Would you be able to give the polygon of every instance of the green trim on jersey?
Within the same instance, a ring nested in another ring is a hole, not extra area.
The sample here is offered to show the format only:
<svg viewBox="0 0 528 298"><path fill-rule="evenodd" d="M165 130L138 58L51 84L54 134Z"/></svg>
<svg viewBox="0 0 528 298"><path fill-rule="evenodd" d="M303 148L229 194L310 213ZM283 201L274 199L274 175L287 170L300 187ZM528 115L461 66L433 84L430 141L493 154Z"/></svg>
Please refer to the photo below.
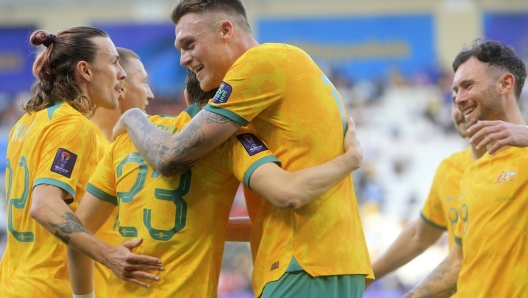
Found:
<svg viewBox="0 0 528 298"><path fill-rule="evenodd" d="M48 115L50 122L52 119L53 113L61 106L63 102L58 102L56 103L52 106L47 109Z"/></svg>
<svg viewBox="0 0 528 298"><path fill-rule="evenodd" d="M263 290L260 298L273 298L277 297L286 298L309 297L342 298L360 298L363 296L365 284L365 275L334 275L313 277L305 271L296 271L298 272L285 273L279 280L267 283Z"/></svg>
<svg viewBox="0 0 528 298"><path fill-rule="evenodd" d="M457 243L457 244L462 246L462 239L455 236L454 238L454 242Z"/></svg>
<svg viewBox="0 0 528 298"><path fill-rule="evenodd" d="M253 173L257 168L266 163L275 163L279 165L279 167L281 166L281 162L274 156L266 156L254 162L248 169L244 175L243 181L244 185L251 189L249 185L250 178Z"/></svg>
<svg viewBox="0 0 528 298"><path fill-rule="evenodd" d="M62 189L68 193L74 200L75 198L75 192L71 186L63 182L50 178L40 178L35 181L35 183L34 181L33 188L37 186L38 185L46 184L48 185L52 185Z"/></svg>
<svg viewBox="0 0 528 298"><path fill-rule="evenodd" d="M447 227L439 226L441 225L436 224L430 220L426 218L424 214L421 212L420 211L420 215L422 219L422 220L433 227L434 227L441 230L447 231Z"/></svg>
<svg viewBox="0 0 528 298"><path fill-rule="evenodd" d="M245 126L250 122L245 119L232 111L208 104L204 109L210 112L221 115L243 126Z"/></svg>
<svg viewBox="0 0 528 298"><path fill-rule="evenodd" d="M194 118L202 109L197 105L196 104L192 104L188 106L184 111L185 112L191 117L189 118Z"/></svg>
<svg viewBox="0 0 528 298"><path fill-rule="evenodd" d="M286 272L293 272L304 271L304 270L300 264L298 262L295 257L296 256L292 256L292 258L286 270Z"/></svg>
<svg viewBox="0 0 528 298"><path fill-rule="evenodd" d="M101 190L93 185L89 183L88 184L85 190L95 196L101 200L112 204L118 206L117 197L109 194Z"/></svg>

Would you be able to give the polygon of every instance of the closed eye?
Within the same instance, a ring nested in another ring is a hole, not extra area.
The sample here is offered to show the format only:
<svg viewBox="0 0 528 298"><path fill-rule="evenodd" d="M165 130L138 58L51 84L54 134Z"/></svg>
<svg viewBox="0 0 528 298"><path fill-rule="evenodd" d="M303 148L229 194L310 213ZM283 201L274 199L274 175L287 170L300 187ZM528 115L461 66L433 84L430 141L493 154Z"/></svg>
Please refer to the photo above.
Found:
<svg viewBox="0 0 528 298"><path fill-rule="evenodd" d="M184 43L184 47L182 47L186 50L191 50L194 46L194 41L189 40Z"/></svg>

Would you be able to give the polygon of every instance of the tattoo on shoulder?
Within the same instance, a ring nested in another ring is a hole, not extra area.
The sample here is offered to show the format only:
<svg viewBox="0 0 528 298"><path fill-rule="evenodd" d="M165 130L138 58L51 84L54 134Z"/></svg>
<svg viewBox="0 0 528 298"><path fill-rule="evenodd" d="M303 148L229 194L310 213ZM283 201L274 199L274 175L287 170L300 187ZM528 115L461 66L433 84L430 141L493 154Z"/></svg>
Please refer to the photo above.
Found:
<svg viewBox="0 0 528 298"><path fill-rule="evenodd" d="M67 244L70 238L69 236L65 235L64 236L59 233L59 231L65 234L82 233L82 232L92 234L92 233L85 228L80 220L71 212L66 212L63 216L60 216L66 220L64 222L56 223L48 222L51 226L57 229L54 234L57 237L62 241Z"/></svg>

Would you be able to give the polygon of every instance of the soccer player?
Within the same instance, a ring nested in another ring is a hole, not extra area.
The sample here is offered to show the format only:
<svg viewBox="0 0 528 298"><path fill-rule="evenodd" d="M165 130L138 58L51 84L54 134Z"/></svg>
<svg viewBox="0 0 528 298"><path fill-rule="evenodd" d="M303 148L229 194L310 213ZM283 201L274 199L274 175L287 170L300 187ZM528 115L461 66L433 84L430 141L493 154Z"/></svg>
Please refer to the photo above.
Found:
<svg viewBox="0 0 528 298"><path fill-rule="evenodd" d="M90 120L94 126L97 140L98 160L101 160L111 143L112 137L112 131L122 114L127 110L131 108L140 108L144 111L149 101L155 98L148 84L148 75L138 55L134 52L128 49L116 47L117 52L119 56L119 63L127 74L123 84L118 101L119 105L117 109L112 110L101 108L95 110ZM117 207L111 216L97 232L96 236L110 245L116 246L120 244L122 240L117 230ZM94 290L96 297L106 298L106 285L112 273L110 269L96 261L94 272Z"/></svg>
<svg viewBox="0 0 528 298"><path fill-rule="evenodd" d="M241 129L227 142L202 159L181 176L169 177L162 176L142 159L127 134L120 134L97 168L88 185L87 192L76 213L90 230L95 230L115 206L119 206L119 231L122 237L144 237L144 243L136 251L156 256L164 261L165 270L160 276L160 280L148 290L144 288L147 284L142 281L132 281L138 284L125 283L113 276L109 280L107 296L112 297L153 297L215 297L218 281L229 213L233 199L241 180L246 186L265 188L261 184L268 184L268 179L255 179L255 176L271 175L283 180L285 184L267 185L267 189L261 194L266 195L280 191L284 194L299 192L308 198L315 199L361 165L352 121L345 141L346 153L324 164L307 169L289 173L279 168L277 160L258 137L248 129ZM192 104L178 118L153 116L148 119L161 128L177 134L201 108L197 104L204 105L214 94L205 94L200 90L198 81L193 79L194 73L189 72L188 83L188 96ZM72 253L72 262L79 265L71 267L73 290L75 294L85 294L91 292L91 284L84 274L89 273L90 261L78 253ZM94 253L98 247L89 247Z"/></svg>
<svg viewBox="0 0 528 298"><path fill-rule="evenodd" d="M446 259L419 285L409 293L405 297L448 297L455 293L455 297L528 297L528 284L525 279L528 274L528 234L526 230L528 223L528 215L524 212L528 207L528 149L504 146L491 155L487 151L487 146L478 146L487 136L483 132L478 139L472 139L473 154L479 158L468 167L461 180L460 189L466 195L460 198L459 219L455 227L455 244ZM472 48L460 52L455 59L453 66L455 73L453 88L456 95L455 101L469 125L468 133L474 138L476 134L472 128L479 120L508 122L513 125L525 126L518 103L526 75L525 65L510 47L495 41L475 42ZM490 151L493 144L489 144Z"/></svg>
<svg viewBox="0 0 528 298"><path fill-rule="evenodd" d="M459 217L458 210L460 180L465 170L472 162L472 149L469 147L461 151L453 154L442 161L436 171L429 195L421 211L419 218L407 225L389 248L373 264L373 270L377 280L404 265L415 258L432 245L437 242L443 232L447 230L449 239L449 248L453 246L454 238L453 229ZM452 110L452 115L458 133L462 138L467 138L467 124L462 114L455 103L453 97Z"/></svg>
<svg viewBox="0 0 528 298"><path fill-rule="evenodd" d="M325 162L343 153L342 140L347 125L346 112L339 93L307 53L294 46L270 43L259 45L252 35L243 4L238 0L219 0L215 1L181 0L173 9L171 17L176 27L176 47L181 52L180 64L196 72L201 88L206 91L220 87L214 98L189 124L180 134L173 135L156 128L139 110L131 109L123 115L122 122L143 158L163 175L170 176L184 172L201 158L227 140L242 126L251 125L282 163L284 170L293 171ZM280 209L264 199L257 214L256 229L264 232L260 238L254 266L253 281L255 296L270 297L298 297L302 292L284 292L294 283L309 291L323 291L326 297L360 297L363 293L365 277L373 278L351 176L349 176L308 205L302 207L294 200ZM265 288L268 282L277 281L272 288ZM122 129L118 123L116 131Z"/></svg>
<svg viewBox="0 0 528 298"><path fill-rule="evenodd" d="M70 27L59 32L55 35L42 30L34 31L29 40L35 46L43 44L47 49L37 56L32 70L38 80L32 88L32 96L24 108L26 112L10 132L7 153L6 176L8 243L0 265L1 273L0 297L72 297L66 264L66 248L55 237L67 244L82 249L83 243L78 241L87 232L67 204L82 196L89 177L97 161L95 131L86 117L94 107L113 109L117 107L120 90L126 74L118 63L118 55L112 42L105 32L92 27ZM138 244L134 242L115 247L107 246L106 260L115 268L132 265L136 262L159 262L158 259L134 255L129 250ZM119 263L115 260L119 258L124 260Z"/></svg>

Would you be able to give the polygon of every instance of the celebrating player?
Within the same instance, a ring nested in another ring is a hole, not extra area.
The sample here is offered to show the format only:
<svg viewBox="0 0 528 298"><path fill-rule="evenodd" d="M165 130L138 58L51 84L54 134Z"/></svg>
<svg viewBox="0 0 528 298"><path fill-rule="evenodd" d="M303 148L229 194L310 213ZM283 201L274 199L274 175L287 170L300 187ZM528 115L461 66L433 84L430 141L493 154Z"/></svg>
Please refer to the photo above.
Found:
<svg viewBox="0 0 528 298"><path fill-rule="evenodd" d="M483 125L478 129L471 129L479 120L510 123L507 127L516 126L521 127L525 126L519 107L519 99L526 76L526 70L523 61L506 45L493 41L475 42L472 48L460 52L455 59L453 66L455 73L453 88L456 95L455 101L469 125L468 132L474 139L478 131L484 130L477 139L472 140L473 153L478 159L468 167L461 179L460 191L465 194L460 200L459 219L455 227L455 244L446 259L419 285L405 297L449 297L454 294L458 297L524 297L528 295L528 284L525 277L528 273L528 235L525 230L528 225L528 216L522 211L528 209L528 200L526 194L528 187L528 149L500 145L493 155L487 154L487 146L477 146L493 133L486 134ZM494 148L491 142L489 150Z"/></svg>
<svg viewBox="0 0 528 298"><path fill-rule="evenodd" d="M122 120L134 143L145 160L164 175L181 174L201 158L227 140L242 126L251 125L280 160L285 171L293 171L327 161L343 153L342 139L347 126L346 113L339 93L311 58L302 50L291 45L270 43L259 45L252 35L243 4L238 0L219 0L215 1L183 0L178 2L170 15L176 27L176 47L181 52L180 64L195 72L203 91L221 87L214 98L189 124L180 134L173 135L156 128L140 111L133 109L123 115ZM327 297L362 297L366 275L372 279L372 272L351 177L349 176L311 203L301 208L295 201L280 209L267 200L263 200L254 222L254 241L259 243L252 277L256 297L297 297L303 293L295 291L285 292L294 284L306 284L299 289L309 289L308 284L313 283L311 289L324 291ZM266 289L268 282L279 281Z"/></svg>
<svg viewBox="0 0 528 298"><path fill-rule="evenodd" d="M106 33L98 29L89 27L70 27L54 35L42 30L35 31L30 38L31 43L36 46L43 44L48 48L37 57L32 70L38 80L32 90L32 96L24 108L26 114L19 120L10 133L7 154L6 180L8 205L7 210L8 242L1 264L2 277L0 291L1 297L72 297L66 264L66 248L55 237L77 249L82 249L82 236L88 232L66 204L82 197L88 179L97 161L95 131L85 115L89 115L95 106L111 109L117 108L119 94L126 74L118 63L118 55L112 42ZM129 248L134 246L128 243L118 247L106 246L108 255L96 258L108 264L117 257L128 259L113 267L133 265L138 261L147 262L160 260L131 254Z"/></svg>

